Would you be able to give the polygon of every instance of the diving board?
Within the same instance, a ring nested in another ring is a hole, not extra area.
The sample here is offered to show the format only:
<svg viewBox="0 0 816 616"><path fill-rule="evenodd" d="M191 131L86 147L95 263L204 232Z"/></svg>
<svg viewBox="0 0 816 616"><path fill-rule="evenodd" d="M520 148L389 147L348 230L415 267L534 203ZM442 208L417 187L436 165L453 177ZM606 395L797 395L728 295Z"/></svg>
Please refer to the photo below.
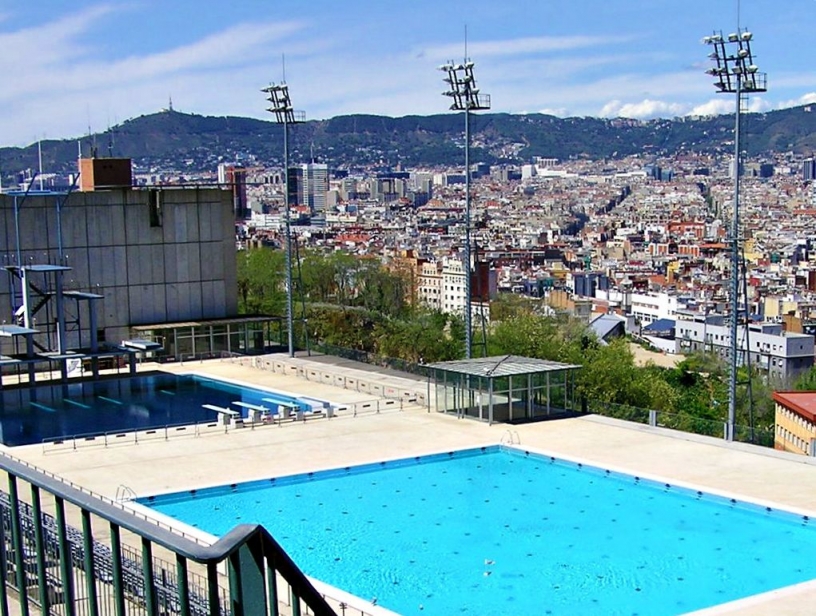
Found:
<svg viewBox="0 0 816 616"><path fill-rule="evenodd" d="M223 425L232 425L236 427L242 425L242 421L240 412L228 408L222 407L212 404L205 404L201 406L208 410L214 411L218 413Z"/></svg>
<svg viewBox="0 0 816 616"><path fill-rule="evenodd" d="M201 406L206 409L214 411L220 414L226 415L230 417L240 416L240 412L227 408L211 404L205 404Z"/></svg>
<svg viewBox="0 0 816 616"><path fill-rule="evenodd" d="M241 401L235 401L231 404L244 408L251 410L262 411L269 411L270 409L266 407L245 402Z"/></svg>

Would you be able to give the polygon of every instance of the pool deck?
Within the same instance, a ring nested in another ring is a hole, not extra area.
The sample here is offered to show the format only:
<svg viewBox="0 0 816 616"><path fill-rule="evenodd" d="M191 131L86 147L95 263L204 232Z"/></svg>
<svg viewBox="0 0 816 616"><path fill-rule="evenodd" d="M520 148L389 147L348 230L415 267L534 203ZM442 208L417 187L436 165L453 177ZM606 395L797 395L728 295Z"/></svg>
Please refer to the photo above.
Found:
<svg viewBox="0 0 816 616"><path fill-rule="evenodd" d="M45 452L40 445L13 448L9 453L112 499L123 484L140 496L438 452L512 441L518 446L611 469L793 510L816 517L816 460L747 445L726 443L720 440L592 416L517 425L488 424L429 412L418 404L404 404L405 409L284 424L151 441ZM370 400L372 395L298 377L293 370L279 374L253 367L249 362L212 361L179 365L145 365L141 369L158 369L170 372L194 372L232 381L345 403ZM703 611L696 614L795 615L812 613L816 602L816 581ZM405 390L415 387L418 392L428 387L423 380L407 375L403 377L344 360L291 358L275 356L282 362L360 379L377 378Z"/></svg>

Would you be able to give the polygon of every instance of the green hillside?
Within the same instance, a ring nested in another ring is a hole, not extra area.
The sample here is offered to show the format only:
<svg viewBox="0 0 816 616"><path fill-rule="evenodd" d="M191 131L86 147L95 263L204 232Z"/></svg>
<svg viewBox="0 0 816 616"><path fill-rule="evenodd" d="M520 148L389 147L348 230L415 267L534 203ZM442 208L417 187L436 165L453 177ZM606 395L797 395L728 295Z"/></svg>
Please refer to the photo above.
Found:
<svg viewBox="0 0 816 616"><path fill-rule="evenodd" d="M472 116L473 161L520 163L537 156L560 158L583 157L594 159L618 157L639 153L670 154L683 151L728 152L733 142L733 116L647 121L589 118L561 118L545 115L480 114ZM99 155L131 156L140 168L211 170L221 161L269 164L280 163L282 152L282 128L270 121L236 117L210 117L167 111L128 120L107 132L80 139L85 153L95 146ZM462 161L463 119L460 114L395 117L352 115L300 124L291 129L291 161L296 162L314 157L337 167L372 165L457 165ZM816 151L816 113L810 113L807 106L744 116L743 134L745 146L750 154L791 151L802 157ZM42 146L45 169L67 172L76 168L77 140L43 141ZM5 175L37 166L37 146L33 144L25 148L0 148L0 167Z"/></svg>

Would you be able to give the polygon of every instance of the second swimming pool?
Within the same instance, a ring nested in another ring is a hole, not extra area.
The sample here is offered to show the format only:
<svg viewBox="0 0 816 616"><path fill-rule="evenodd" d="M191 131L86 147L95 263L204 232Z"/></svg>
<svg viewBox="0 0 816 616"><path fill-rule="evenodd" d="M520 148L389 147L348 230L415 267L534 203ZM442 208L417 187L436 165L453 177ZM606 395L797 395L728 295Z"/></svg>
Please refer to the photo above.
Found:
<svg viewBox="0 0 816 616"><path fill-rule="evenodd" d="M525 452L489 446L483 448L140 499L140 503L219 537L241 522L265 525L308 575L401 614L576 614L667 615L680 614L815 578L816 529L810 518Z"/></svg>
<svg viewBox="0 0 816 616"><path fill-rule="evenodd" d="M45 440L118 431L124 432L218 420L218 414L203 407L204 403L227 408L237 400L277 410L275 404L293 404L306 411L311 407L310 403L288 394L245 387L205 377L162 373L149 375L26 388L8 388L0 392L0 441L9 446L40 443ZM234 405L233 410L241 410L244 417L246 410Z"/></svg>

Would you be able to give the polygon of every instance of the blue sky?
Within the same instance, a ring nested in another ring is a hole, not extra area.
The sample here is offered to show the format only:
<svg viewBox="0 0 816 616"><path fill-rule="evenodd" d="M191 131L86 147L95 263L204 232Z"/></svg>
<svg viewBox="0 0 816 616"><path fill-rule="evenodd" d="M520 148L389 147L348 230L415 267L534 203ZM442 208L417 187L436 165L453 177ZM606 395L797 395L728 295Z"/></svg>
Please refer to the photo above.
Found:
<svg viewBox="0 0 816 616"><path fill-rule="evenodd" d="M134 0L99 2L91 0L0 0L0 145L23 145L41 138L68 138L162 109L171 95L176 110L207 115L267 116L261 87L281 79L281 55L286 53L286 76L295 106L313 120L351 113L401 115L445 113L448 106L438 64L463 58L465 24L480 90L492 95L493 112L543 112L558 115L650 118L733 111L733 97L715 94L709 75L708 49L699 41L714 30L735 31L738 20L737 0L401 0L219 0ZM816 101L816 69L810 43L816 19L816 0L741 0L739 23L753 31L756 62L768 74L769 92L751 98L752 110L766 110Z"/></svg>

